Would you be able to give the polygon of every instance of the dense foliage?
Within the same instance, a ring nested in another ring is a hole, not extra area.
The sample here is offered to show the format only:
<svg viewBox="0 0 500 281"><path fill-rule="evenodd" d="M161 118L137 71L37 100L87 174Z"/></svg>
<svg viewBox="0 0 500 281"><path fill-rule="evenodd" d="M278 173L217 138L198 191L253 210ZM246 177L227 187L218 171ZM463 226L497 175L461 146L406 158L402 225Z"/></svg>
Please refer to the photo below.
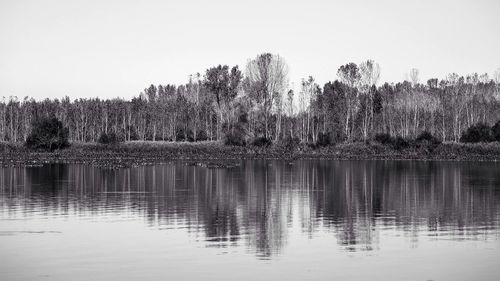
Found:
<svg viewBox="0 0 500 281"><path fill-rule="evenodd" d="M424 131L442 141L459 141L466 129L480 122L490 126L500 119L500 70L492 79L487 75L470 74L464 77L452 73L442 80L430 79L425 83L420 83L417 70L411 70L407 81L377 86L380 73L378 64L370 60L358 64L349 63L340 67L337 73L337 79L320 87L313 77L303 79L298 91L291 88L288 77L288 66L280 55L265 53L250 60L243 71L237 66L220 65L207 69L204 74L191 75L188 82L183 85L162 84L149 86L136 97L130 100L116 99L103 100L98 98L72 100L68 98L38 101L27 98L21 101L13 96L0 102L0 141L18 142L27 140L32 128L33 120L55 116L68 128L69 141L88 142L109 142L106 138L112 134L123 140L153 140L186 141L219 140L238 145L255 143L265 145L271 142L277 143L286 138L299 139L300 143L322 145L333 143L375 139L380 142L389 142L397 147L405 144L398 139L415 139ZM500 129L498 125L492 129L492 135L498 139Z"/></svg>
<svg viewBox="0 0 500 281"><path fill-rule="evenodd" d="M487 125L483 123L479 123L470 127L462 134L461 138L461 142L473 143L482 142L489 142L494 140L491 133L491 128Z"/></svg>
<svg viewBox="0 0 500 281"><path fill-rule="evenodd" d="M390 134L386 133L383 133L375 135L374 139L375 141L385 145L392 144L394 141L394 139Z"/></svg>
<svg viewBox="0 0 500 281"><path fill-rule="evenodd" d="M419 144L430 145L428 144L436 145L441 143L441 140L434 136L429 132L427 131L423 131L423 132L419 134L415 140L417 144Z"/></svg>
<svg viewBox="0 0 500 281"><path fill-rule="evenodd" d="M112 145L115 144L119 143L121 140L114 132L108 133L103 132L99 137L98 142L102 144Z"/></svg>
<svg viewBox="0 0 500 281"><path fill-rule="evenodd" d="M494 140L499 141L500 141L500 120L498 121L497 121L491 129L492 133L492 136Z"/></svg>
<svg viewBox="0 0 500 281"><path fill-rule="evenodd" d="M272 143L272 142L269 138L263 137L256 137L251 143L251 145L258 147L267 147L271 145Z"/></svg>
<svg viewBox="0 0 500 281"><path fill-rule="evenodd" d="M243 135L240 131L231 131L225 134L224 143L226 145L241 146L245 146L246 145L246 141Z"/></svg>
<svg viewBox="0 0 500 281"><path fill-rule="evenodd" d="M47 150L51 151L57 149L61 149L69 146L68 137L68 129L63 127L63 123L56 118L44 118L34 123L33 128L31 132L28 136L26 140L26 145L28 148L42 150Z"/></svg>

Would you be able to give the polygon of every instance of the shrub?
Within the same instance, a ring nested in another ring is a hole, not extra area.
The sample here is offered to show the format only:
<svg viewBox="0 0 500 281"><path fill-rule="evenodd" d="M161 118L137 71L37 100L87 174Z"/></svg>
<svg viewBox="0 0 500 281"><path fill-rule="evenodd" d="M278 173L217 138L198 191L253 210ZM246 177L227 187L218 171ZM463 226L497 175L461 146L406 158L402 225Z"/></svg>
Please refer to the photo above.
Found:
<svg viewBox="0 0 500 281"><path fill-rule="evenodd" d="M196 140L194 141L204 141L208 140L208 137L206 131L202 130L200 131L198 131L196 135Z"/></svg>
<svg viewBox="0 0 500 281"><path fill-rule="evenodd" d="M346 140L346 136L343 130L334 127L332 131L331 133L330 131L330 138L331 144L335 144L343 142Z"/></svg>
<svg viewBox="0 0 500 281"><path fill-rule="evenodd" d="M113 132L107 134L103 132L99 137L98 142L98 143L105 144L116 144L122 140Z"/></svg>
<svg viewBox="0 0 500 281"><path fill-rule="evenodd" d="M263 137L257 137L252 141L252 145L254 146L261 147L267 147L272 144L272 142L269 138Z"/></svg>
<svg viewBox="0 0 500 281"><path fill-rule="evenodd" d="M56 118L45 118L34 123L32 130L26 141L26 146L31 149L50 150L61 149L69 146L68 137L68 129L63 127L63 123Z"/></svg>
<svg viewBox="0 0 500 281"><path fill-rule="evenodd" d="M374 138L375 141L385 145L390 145L394 143L394 139L389 135L391 134L383 133L381 134L376 134Z"/></svg>
<svg viewBox="0 0 500 281"><path fill-rule="evenodd" d="M461 137L460 140L461 142L470 143L485 142L489 142L493 140L491 132L491 128L487 125L483 123L478 123L470 127L464 132L463 132Z"/></svg>
<svg viewBox="0 0 500 281"><path fill-rule="evenodd" d="M291 152L297 150L300 144L300 139L297 137L286 136L286 137L278 141L277 146L282 149L288 152Z"/></svg>
<svg viewBox="0 0 500 281"><path fill-rule="evenodd" d="M404 138L400 136L398 136L394 138L393 144L392 144L394 148L399 150L402 149L409 147L409 141Z"/></svg>
<svg viewBox="0 0 500 281"><path fill-rule="evenodd" d="M225 135L224 142L225 145L240 146L245 146L246 144L246 142L244 138L242 133L238 130L233 131L235 132L230 132Z"/></svg>
<svg viewBox="0 0 500 281"><path fill-rule="evenodd" d="M176 132L176 136L175 141L182 141L193 142L194 140L192 131L190 129L178 128L177 128Z"/></svg>
<svg viewBox="0 0 500 281"><path fill-rule="evenodd" d="M318 146L327 146L331 144L331 139L329 134L327 133L320 133L319 132L318 137L316 144Z"/></svg>
<svg viewBox="0 0 500 281"><path fill-rule="evenodd" d="M492 137L494 140L499 141L500 141L500 120L498 121L497 121L491 129Z"/></svg>
<svg viewBox="0 0 500 281"><path fill-rule="evenodd" d="M139 136L136 130L135 126L127 125L126 129L124 132L124 139L127 140L127 139L131 141L139 140Z"/></svg>
<svg viewBox="0 0 500 281"><path fill-rule="evenodd" d="M394 137L393 137L386 133L382 133L384 134L379 134L375 135L374 140L379 143L385 145L389 145L398 150L402 149L407 148L410 146L410 142L406 139L400 136Z"/></svg>
<svg viewBox="0 0 500 281"><path fill-rule="evenodd" d="M436 145L441 143L441 140L435 137L429 132L427 131L423 131L423 132L419 134L415 140L417 144L426 144L431 145L429 144Z"/></svg>

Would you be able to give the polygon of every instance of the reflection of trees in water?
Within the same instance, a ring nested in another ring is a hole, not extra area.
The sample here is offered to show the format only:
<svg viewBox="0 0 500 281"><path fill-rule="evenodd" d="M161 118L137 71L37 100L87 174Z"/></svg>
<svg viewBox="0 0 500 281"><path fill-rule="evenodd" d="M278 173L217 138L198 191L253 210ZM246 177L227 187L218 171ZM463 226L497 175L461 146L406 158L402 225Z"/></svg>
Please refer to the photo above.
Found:
<svg viewBox="0 0 500 281"><path fill-rule="evenodd" d="M76 165L50 165L39 168L9 168L0 170L0 207L4 213L20 206L26 216L30 211L84 215L97 215L105 213L127 214L144 217L151 227L184 227L198 239L203 239L209 246L224 247L244 243L259 255L266 257L280 251L286 243L289 232L297 230L311 236L318 230L331 231L345 250L369 250L378 246L378 235L382 229L393 229L402 232L416 244L422 231L431 236L451 235L469 238L487 238L488 231L497 230L499 218L499 165L495 163L472 163L405 161L299 161L298 162L262 161L243 161L240 167L228 169L210 169L179 164L140 167L114 171Z"/></svg>

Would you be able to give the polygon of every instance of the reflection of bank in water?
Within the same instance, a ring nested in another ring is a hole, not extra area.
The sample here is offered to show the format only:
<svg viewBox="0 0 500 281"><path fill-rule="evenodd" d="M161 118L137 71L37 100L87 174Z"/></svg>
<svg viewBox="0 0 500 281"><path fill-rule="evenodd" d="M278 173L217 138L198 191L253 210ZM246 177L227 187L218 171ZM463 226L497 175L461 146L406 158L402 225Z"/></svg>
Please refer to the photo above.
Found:
<svg viewBox="0 0 500 281"><path fill-rule="evenodd" d="M319 233L334 235L341 248L350 251L379 249L381 233L401 233L415 246L422 235L439 239L481 239L498 238L500 183L498 163L487 162L373 161L341 161L303 160L292 162L273 160L248 160L229 168L211 168L177 162L170 164L113 170L107 170L81 165L48 165L41 167L0 169L1 207L4 211L16 206L28 212L34 208L42 208L47 212L55 214L74 213L91 216L125 212L146 220L147 225L167 229L182 226L209 247L228 247L245 245L262 257L280 253L291 236L298 234L313 237Z"/></svg>

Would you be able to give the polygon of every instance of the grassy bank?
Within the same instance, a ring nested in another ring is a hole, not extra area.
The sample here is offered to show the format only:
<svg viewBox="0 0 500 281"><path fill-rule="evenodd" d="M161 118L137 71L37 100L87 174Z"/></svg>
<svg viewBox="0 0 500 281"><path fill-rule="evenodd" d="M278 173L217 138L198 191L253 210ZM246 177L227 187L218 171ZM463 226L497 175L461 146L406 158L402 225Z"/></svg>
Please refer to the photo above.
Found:
<svg viewBox="0 0 500 281"><path fill-rule="evenodd" d="M278 146L261 147L251 146L244 147L236 146L226 146L216 142L181 143L165 142L128 142L115 145L105 145L93 143L73 143L69 148L52 152L41 152L28 150L22 144L0 143L0 165L5 166L35 166L47 163L81 163L113 168L162 162L171 160L202 161L209 161L213 163L228 163L237 159L270 158L297 159L304 158L347 159L412 159L445 160L481 160L500 161L500 142L470 144L454 143L444 143L436 145L412 145L402 148L397 148L375 142L366 142L346 143L316 148L305 145L298 146L292 152Z"/></svg>

